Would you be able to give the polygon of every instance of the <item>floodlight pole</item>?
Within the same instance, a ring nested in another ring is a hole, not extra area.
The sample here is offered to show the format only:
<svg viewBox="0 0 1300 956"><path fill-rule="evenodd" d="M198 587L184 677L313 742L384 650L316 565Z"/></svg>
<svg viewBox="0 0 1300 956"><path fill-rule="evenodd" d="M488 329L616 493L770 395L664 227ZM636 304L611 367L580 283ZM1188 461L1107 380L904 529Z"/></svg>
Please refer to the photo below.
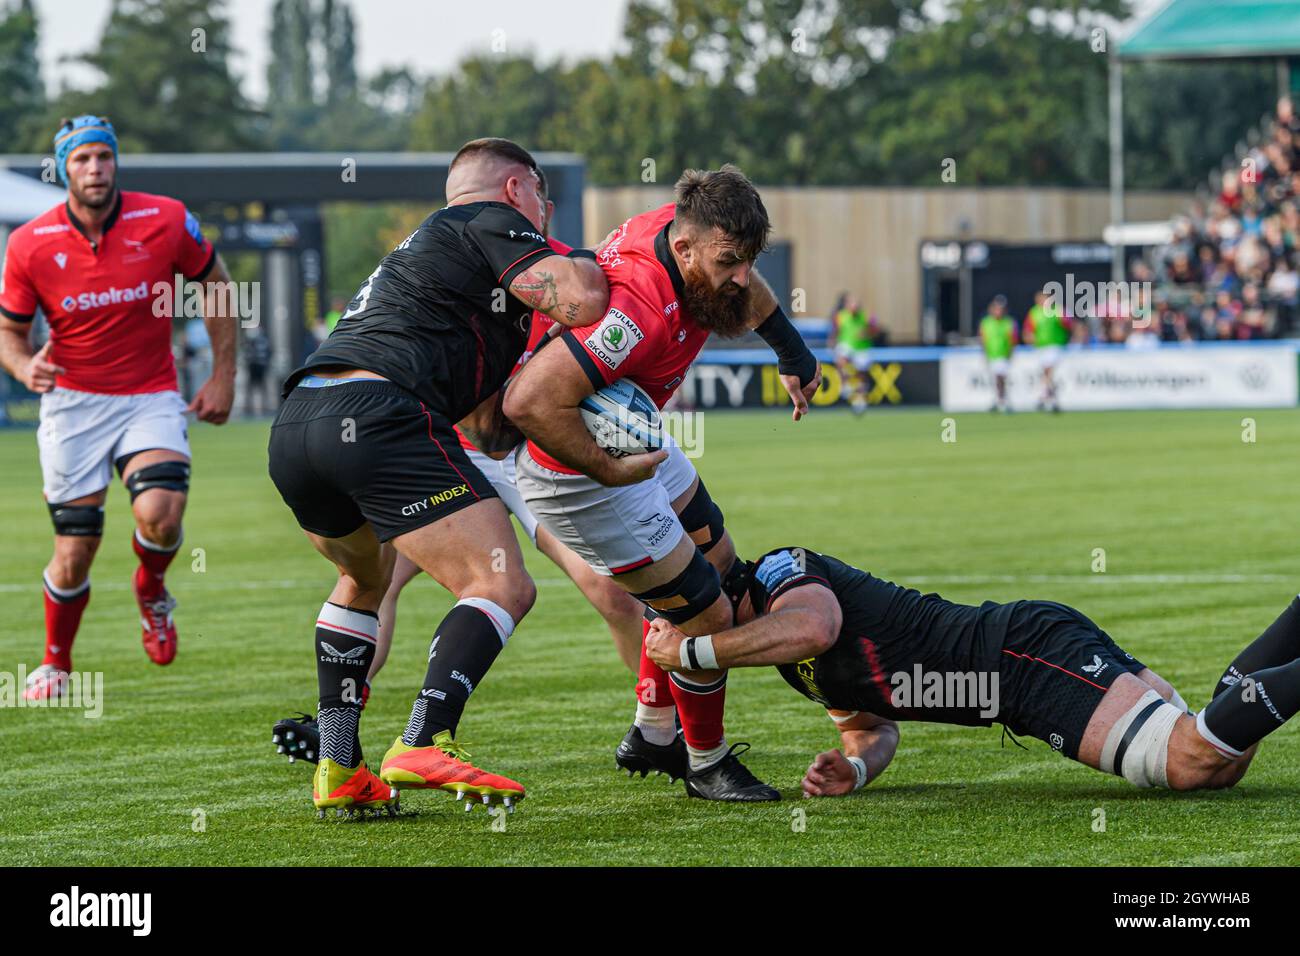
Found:
<svg viewBox="0 0 1300 956"><path fill-rule="evenodd" d="M1117 42L1111 37L1107 47L1109 90L1109 150L1110 218L1112 226L1118 229L1125 221L1124 201L1123 136L1123 114L1122 69ZM1124 247L1121 233L1120 240L1112 248L1112 281L1117 283L1125 281Z"/></svg>

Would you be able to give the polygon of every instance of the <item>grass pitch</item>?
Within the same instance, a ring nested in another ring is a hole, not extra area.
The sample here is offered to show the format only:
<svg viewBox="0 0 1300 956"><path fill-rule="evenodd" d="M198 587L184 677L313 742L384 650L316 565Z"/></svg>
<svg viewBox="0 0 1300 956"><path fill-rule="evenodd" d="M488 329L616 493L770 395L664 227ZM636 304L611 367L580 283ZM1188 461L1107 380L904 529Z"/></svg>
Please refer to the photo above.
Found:
<svg viewBox="0 0 1300 956"><path fill-rule="evenodd" d="M361 823L317 822L310 805L309 764L289 765L271 752L270 724L292 709L315 710L311 621L331 585L330 569L307 545L265 474L266 423L192 428L196 466L184 547L169 576L182 641L177 662L162 670L145 659L128 579L133 566L126 494L115 487L74 662L78 670L104 672L104 715L21 708L0 710L5 799L0 800L0 856L14 865L702 864L763 865L914 864L1298 864L1300 856L1300 728L1291 724L1267 739L1248 777L1235 790L1201 795L1139 790L1060 757L1038 740L1000 747L1000 731L904 723L899 754L883 778L851 798L799 800L798 780L814 754L839 742L825 715L767 668L733 671L728 694L728 738L755 744L745 762L788 799L759 807L705 804L659 778L629 780L615 772L612 751L631 719L632 685L600 620L556 568L525 546L540 598L471 702L459 734L482 765L525 782L529 797L499 832L481 808L468 815L445 793L406 792L402 803L417 816ZM797 426L779 413L707 413L701 470L743 555L789 544L822 550L883 576L964 602L1040 597L1077 605L1200 708L1222 669L1296 595L1300 416L1296 411L955 416L957 442L941 441L944 415L937 410L848 413L820 409ZM32 432L1 433L0 671L38 664L43 635L40 575L51 545ZM427 578L406 589L392 656L361 724L367 755L376 762L402 726L423 674L428 640L451 600ZM1245 414L1257 421L1257 441L1242 442Z"/></svg>

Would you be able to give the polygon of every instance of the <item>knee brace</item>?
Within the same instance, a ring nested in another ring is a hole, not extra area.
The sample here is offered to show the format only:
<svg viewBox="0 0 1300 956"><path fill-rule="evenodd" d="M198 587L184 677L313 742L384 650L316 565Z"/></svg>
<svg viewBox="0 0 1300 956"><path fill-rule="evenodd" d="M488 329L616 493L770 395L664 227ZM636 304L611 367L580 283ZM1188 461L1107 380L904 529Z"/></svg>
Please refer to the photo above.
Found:
<svg viewBox="0 0 1300 956"><path fill-rule="evenodd" d="M683 571L667 583L633 595L672 624L680 625L700 614L715 602L721 593L721 584L717 571L697 548L691 561Z"/></svg>
<svg viewBox="0 0 1300 956"><path fill-rule="evenodd" d="M724 533L724 516L720 509L711 498L702 480L698 484L696 492L678 516L685 530L700 552L706 553L720 541Z"/></svg>
<svg viewBox="0 0 1300 956"><path fill-rule="evenodd" d="M179 461L167 461L143 467L134 471L126 481L126 486L132 502L145 491L154 488L183 492L188 492L191 469L190 463Z"/></svg>
<svg viewBox="0 0 1300 956"><path fill-rule="evenodd" d="M55 504L51 502L48 506L56 535L87 537L102 537L104 520L104 510L101 506Z"/></svg>
<svg viewBox="0 0 1300 956"><path fill-rule="evenodd" d="M1148 690L1112 727L1104 744L1100 760L1100 769L1123 777L1137 787L1168 787L1166 772L1169 740L1182 711L1166 701L1154 690Z"/></svg>

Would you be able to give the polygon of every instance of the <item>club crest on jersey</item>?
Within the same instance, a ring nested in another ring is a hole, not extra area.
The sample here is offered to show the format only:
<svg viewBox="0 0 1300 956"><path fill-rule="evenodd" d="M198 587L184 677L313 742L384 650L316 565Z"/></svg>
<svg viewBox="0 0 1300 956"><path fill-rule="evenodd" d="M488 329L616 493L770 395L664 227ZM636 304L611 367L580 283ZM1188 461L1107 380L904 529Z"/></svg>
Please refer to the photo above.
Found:
<svg viewBox="0 0 1300 956"><path fill-rule="evenodd" d="M643 333L629 317L617 309L611 308L605 317L586 339L584 344L592 354L610 369L617 369L627 356L643 340Z"/></svg>
<svg viewBox="0 0 1300 956"><path fill-rule="evenodd" d="M64 252L61 252L54 254L53 259L61 270L66 269L67 256Z"/></svg>

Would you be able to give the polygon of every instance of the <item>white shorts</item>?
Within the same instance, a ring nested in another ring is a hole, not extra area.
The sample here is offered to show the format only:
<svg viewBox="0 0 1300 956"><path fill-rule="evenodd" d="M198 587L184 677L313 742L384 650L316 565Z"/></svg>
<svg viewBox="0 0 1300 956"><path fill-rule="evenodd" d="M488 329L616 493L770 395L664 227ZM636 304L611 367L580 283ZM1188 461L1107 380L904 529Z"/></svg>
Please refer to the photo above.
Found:
<svg viewBox="0 0 1300 956"><path fill-rule="evenodd" d="M113 466L126 456L145 450L164 449L190 456L187 434L186 405L177 391L122 395L91 393L57 387L40 398L40 424L37 434L45 495L49 503L63 503L104 490L111 483Z"/></svg>
<svg viewBox="0 0 1300 956"><path fill-rule="evenodd" d="M854 349L848 346L841 344L836 346L835 351L836 358L841 361L846 361L851 363L857 371L862 372L868 368L872 361L871 349Z"/></svg>
<svg viewBox="0 0 1300 956"><path fill-rule="evenodd" d="M513 449L504 459L496 460L475 449L464 448L470 460L486 477L510 512L514 515L531 540L536 541L538 521L529 510L516 485L515 459L518 449Z"/></svg>
<svg viewBox="0 0 1300 956"><path fill-rule="evenodd" d="M563 544L580 555L596 573L607 576L634 570L666 557L686 533L671 504L689 489L698 475L693 465L670 436L664 447L670 452L652 478L634 485L610 488L584 475L571 475L553 471L538 464L523 446L518 453L516 472L518 490L537 520Z"/></svg>
<svg viewBox="0 0 1300 956"><path fill-rule="evenodd" d="M991 373L996 376L1004 376L1008 374L1010 367L1010 360L1005 358L989 359L989 365Z"/></svg>
<svg viewBox="0 0 1300 956"><path fill-rule="evenodd" d="M1053 345L1037 348L1036 353L1040 367L1041 369L1053 369L1059 362L1061 357L1062 351L1061 347Z"/></svg>

